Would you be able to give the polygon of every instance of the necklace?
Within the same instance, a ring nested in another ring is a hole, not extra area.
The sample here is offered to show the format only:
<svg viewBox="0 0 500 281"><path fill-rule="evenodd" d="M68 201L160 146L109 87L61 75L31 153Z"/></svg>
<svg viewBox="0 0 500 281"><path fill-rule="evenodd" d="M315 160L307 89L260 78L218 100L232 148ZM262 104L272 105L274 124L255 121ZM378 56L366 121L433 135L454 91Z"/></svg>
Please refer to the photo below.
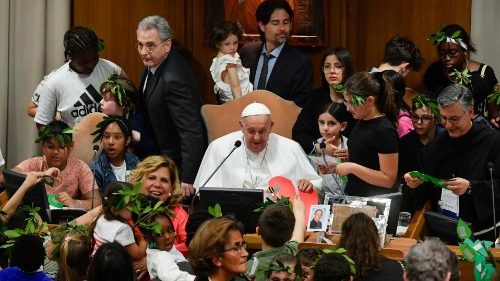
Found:
<svg viewBox="0 0 500 281"><path fill-rule="evenodd" d="M254 188L257 187L257 182L259 178L258 175L254 176L252 170L254 168L255 168L259 171L262 172L263 166L262 166L265 160L267 152L268 146L266 142L266 147L263 154L262 159L260 159L260 163L255 167L252 167L250 160L251 157L252 159L252 152L248 151L245 146L245 149L247 157L246 165L249 173L250 179L250 183ZM259 160L259 154L256 154L255 160ZM269 173L269 170L265 172Z"/></svg>

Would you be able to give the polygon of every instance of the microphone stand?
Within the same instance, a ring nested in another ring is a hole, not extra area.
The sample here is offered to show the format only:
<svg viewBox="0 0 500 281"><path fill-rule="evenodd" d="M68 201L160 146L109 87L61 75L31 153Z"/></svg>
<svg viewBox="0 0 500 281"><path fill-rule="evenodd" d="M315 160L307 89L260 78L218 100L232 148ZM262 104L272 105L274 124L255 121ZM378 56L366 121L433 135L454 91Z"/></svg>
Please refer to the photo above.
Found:
<svg viewBox="0 0 500 281"><path fill-rule="evenodd" d="M493 163L489 161L488 166L490 175L491 185L492 200L493 214L493 222L494 236L496 240L498 238L496 229L497 228L496 221L496 216L495 197L494 189L493 172Z"/></svg>
<svg viewBox="0 0 500 281"><path fill-rule="evenodd" d="M94 163L94 169L92 170L93 176L92 190L90 191L92 192L91 196L91 206L90 210L92 210L94 207L94 193L96 181L95 176L95 165L97 165L96 161L96 156L99 149L99 147L96 143L93 147L93 155L92 160Z"/></svg>
<svg viewBox="0 0 500 281"><path fill-rule="evenodd" d="M227 155L214 170L207 179L196 191L191 201L189 209L191 210L193 206L194 202L194 200L199 193L201 189L202 188L206 186L206 185L219 169L225 162L234 151L241 145L241 141L239 140L237 140L234 144L233 148L231 150Z"/></svg>

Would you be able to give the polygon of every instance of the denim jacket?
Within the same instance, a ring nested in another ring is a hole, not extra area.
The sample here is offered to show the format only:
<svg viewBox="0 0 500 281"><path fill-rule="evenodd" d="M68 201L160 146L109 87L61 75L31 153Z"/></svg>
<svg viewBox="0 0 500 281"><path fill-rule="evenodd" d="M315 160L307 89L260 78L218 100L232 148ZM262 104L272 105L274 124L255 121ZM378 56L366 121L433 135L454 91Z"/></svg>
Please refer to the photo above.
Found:
<svg viewBox="0 0 500 281"><path fill-rule="evenodd" d="M95 176L96 184L98 185L100 194L102 196L105 188L109 183L117 180L109 161L107 154L103 150L99 155L96 160L91 162L89 165ZM124 160L126 165L126 170L129 171L135 169L139 161L138 157L132 153L126 152L124 156Z"/></svg>

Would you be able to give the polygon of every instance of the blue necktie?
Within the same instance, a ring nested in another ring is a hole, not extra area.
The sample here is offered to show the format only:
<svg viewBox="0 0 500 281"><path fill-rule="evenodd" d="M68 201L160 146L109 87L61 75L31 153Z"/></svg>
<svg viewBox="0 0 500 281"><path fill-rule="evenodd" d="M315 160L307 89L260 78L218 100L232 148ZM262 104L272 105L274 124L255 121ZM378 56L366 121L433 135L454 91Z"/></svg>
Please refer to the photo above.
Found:
<svg viewBox="0 0 500 281"><path fill-rule="evenodd" d="M266 87L267 78L268 72L268 64L270 59L274 57L272 54L263 53L263 63L257 86L257 89L265 89Z"/></svg>

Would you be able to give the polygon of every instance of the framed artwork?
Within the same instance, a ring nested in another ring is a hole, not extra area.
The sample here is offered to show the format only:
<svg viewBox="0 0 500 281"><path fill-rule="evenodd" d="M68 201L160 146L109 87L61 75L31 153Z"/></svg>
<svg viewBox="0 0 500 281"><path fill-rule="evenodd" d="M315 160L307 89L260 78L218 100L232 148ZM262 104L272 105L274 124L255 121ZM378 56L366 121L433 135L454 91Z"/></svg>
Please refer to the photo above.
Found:
<svg viewBox="0 0 500 281"><path fill-rule="evenodd" d="M292 45L299 46L326 46L326 31L325 33L326 22L327 0L288 0L294 14L291 36L288 42ZM204 0L205 13L204 24L206 38L208 39L214 25L221 20L227 20L237 22L243 30L243 38L241 43L255 41L259 41L258 25L255 17L255 13L262 0Z"/></svg>

